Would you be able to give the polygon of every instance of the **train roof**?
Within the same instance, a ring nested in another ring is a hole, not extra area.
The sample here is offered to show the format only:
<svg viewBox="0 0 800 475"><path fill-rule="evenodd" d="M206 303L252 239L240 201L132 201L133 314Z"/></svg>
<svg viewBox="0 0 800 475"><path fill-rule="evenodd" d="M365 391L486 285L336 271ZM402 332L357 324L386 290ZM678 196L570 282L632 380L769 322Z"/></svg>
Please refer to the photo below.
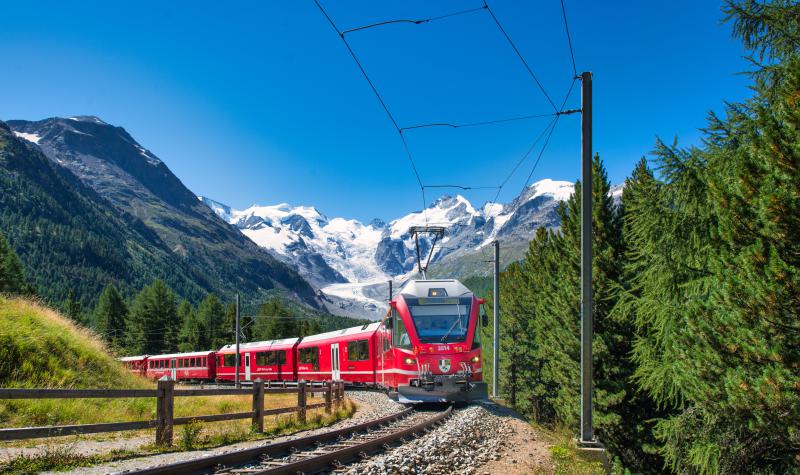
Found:
<svg viewBox="0 0 800 475"><path fill-rule="evenodd" d="M374 322L369 324L337 330L320 334L307 336L302 339L301 345L305 343L335 338L355 335L367 333L374 333L380 327L380 322Z"/></svg>
<svg viewBox="0 0 800 475"><path fill-rule="evenodd" d="M446 295L436 295L440 296L457 297L466 296L473 293L470 289L463 285L460 281L453 279L441 279L439 280L411 280L401 289L400 294L416 297L433 297L431 291L442 289L446 292Z"/></svg>
<svg viewBox="0 0 800 475"><path fill-rule="evenodd" d="M274 347L281 349L289 348L298 342L299 338L294 338L280 339L254 342L240 343L240 351L247 349L261 348L266 349ZM218 352L222 354L235 353L236 349L236 344L230 344L222 347Z"/></svg>
<svg viewBox="0 0 800 475"><path fill-rule="evenodd" d="M155 355L149 357L152 358L170 358L185 357L208 356L216 352L212 350L207 350L209 351L204 351L183 353L179 353L160 355Z"/></svg>
<svg viewBox="0 0 800 475"><path fill-rule="evenodd" d="M131 361L139 361L144 359L148 357L150 355L138 355L136 356L131 356L118 358L118 361L124 361L122 362Z"/></svg>

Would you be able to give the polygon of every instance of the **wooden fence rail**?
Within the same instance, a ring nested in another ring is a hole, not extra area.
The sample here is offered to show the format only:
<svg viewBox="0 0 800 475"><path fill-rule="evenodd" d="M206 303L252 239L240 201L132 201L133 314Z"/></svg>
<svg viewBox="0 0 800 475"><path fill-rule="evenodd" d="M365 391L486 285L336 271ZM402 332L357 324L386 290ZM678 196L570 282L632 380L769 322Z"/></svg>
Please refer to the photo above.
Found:
<svg viewBox="0 0 800 475"><path fill-rule="evenodd" d="M253 381L253 388L197 389L175 389L175 380L163 379L158 381L157 389L147 390L103 389L28 389L0 388L0 399L48 399L87 398L156 398L156 420L73 425L9 428L0 429L0 441L84 434L137 430L156 428L156 444L160 446L168 446L172 444L174 426L197 421L211 422L244 419L251 418L255 430L261 434L264 430L264 417L294 412L301 423L306 422L306 412L313 409L324 408L326 413L331 413L333 404L339 407L344 397L344 387L342 382L326 382L321 386L307 385L305 381L301 381L294 387L267 388L262 380ZM252 411L222 414L204 415L174 418L174 397L234 395L246 395L253 395ZM265 410L264 405L264 394L286 394L297 393L297 406ZM324 393L324 402L316 404L307 404L307 396L315 393Z"/></svg>

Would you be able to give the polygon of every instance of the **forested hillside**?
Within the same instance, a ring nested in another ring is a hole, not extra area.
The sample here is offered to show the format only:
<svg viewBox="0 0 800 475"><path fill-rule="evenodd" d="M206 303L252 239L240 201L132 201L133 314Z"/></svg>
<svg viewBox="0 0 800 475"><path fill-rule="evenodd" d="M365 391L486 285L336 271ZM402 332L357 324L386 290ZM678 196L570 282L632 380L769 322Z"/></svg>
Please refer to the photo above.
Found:
<svg viewBox="0 0 800 475"><path fill-rule="evenodd" d="M2 213L0 228L22 259L28 274L43 297L56 304L72 295L82 306L93 306L106 283L112 282L128 297L156 278L165 281L181 296L197 303L208 291L232 296L236 292L264 298L278 292L313 306L321 306L314 291L302 277L221 220L189 191L159 158L139 145L123 128L110 125L95 117L74 117L69 119L53 118L36 122L10 121L3 125L0 176Z"/></svg>
<svg viewBox="0 0 800 475"><path fill-rule="evenodd" d="M117 210L108 202L78 180L72 173L52 163L32 144L15 136L5 124L0 123L0 230L20 258L27 277L40 296L54 303L61 303L71 292L86 302L94 301L108 282L112 282L129 296L159 277L188 298L200 299L204 289L197 282L202 280L181 262L173 258L167 246L137 218Z"/></svg>
<svg viewBox="0 0 800 475"><path fill-rule="evenodd" d="M703 147L684 148L659 141L649 159L640 161L626 183L621 207L615 208L605 194L609 186L601 161L595 158L593 191L595 327L594 341L595 421L598 436L622 465L636 472L715 473L790 473L800 470L800 239L800 72L800 4L779 0L766 4L747 1L729 2L725 8L736 34L753 54L753 99L728 105L724 115L710 114ZM523 261L510 266L502 275L502 394L519 410L541 422L577 427L579 418L579 273L579 209L581 187L561 209L561 232L538 230Z"/></svg>

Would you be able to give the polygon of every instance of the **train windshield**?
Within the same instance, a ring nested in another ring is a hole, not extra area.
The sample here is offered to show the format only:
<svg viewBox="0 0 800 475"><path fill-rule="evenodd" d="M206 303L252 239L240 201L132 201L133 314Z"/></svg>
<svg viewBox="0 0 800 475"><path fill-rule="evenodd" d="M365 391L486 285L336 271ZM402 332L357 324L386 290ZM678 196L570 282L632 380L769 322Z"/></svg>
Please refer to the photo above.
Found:
<svg viewBox="0 0 800 475"><path fill-rule="evenodd" d="M413 323L420 341L424 343L438 343L461 342L465 341L468 333L472 297L468 298L430 298L406 299Z"/></svg>

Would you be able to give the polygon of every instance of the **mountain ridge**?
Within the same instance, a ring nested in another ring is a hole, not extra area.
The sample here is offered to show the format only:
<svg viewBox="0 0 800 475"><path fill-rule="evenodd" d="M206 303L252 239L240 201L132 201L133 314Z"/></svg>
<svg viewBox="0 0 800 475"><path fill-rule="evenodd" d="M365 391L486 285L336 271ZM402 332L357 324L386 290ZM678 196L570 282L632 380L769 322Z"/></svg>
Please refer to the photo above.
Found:
<svg viewBox="0 0 800 475"><path fill-rule="evenodd" d="M556 208L573 194L574 183L544 179L529 186L508 203L487 203L477 208L466 198L460 195L441 195L424 210L415 211L390 221L372 220L367 224L354 219L327 216L314 206L292 206L286 203L274 205L254 205L240 211L211 198L198 195L199 200L256 243L293 266L322 292L329 303L345 314L361 315L365 312L375 318L382 316L386 281L391 280L401 282L415 275L416 253L414 242L408 231L411 226L426 225L441 225L447 228L446 236L437 247L432 258L429 275L461 278L489 273L489 267L484 264L486 249L495 239L502 240L502 265L523 258L529 240L539 226L556 230L560 225ZM426 255L431 246L428 238L420 238L421 252ZM613 195L618 199L619 189Z"/></svg>
<svg viewBox="0 0 800 475"><path fill-rule="evenodd" d="M196 196L173 174L162 160L139 144L124 128L111 125L94 116L78 116L70 118L50 118L37 121L11 120L7 123L14 137L39 151L57 168L68 172L114 208L116 213L136 217L138 224L160 240L171 253L171 259L190 270L198 286L208 291L232 295L236 292L254 296L280 290L317 309L324 305L307 281L283 262L255 244L197 200Z"/></svg>

